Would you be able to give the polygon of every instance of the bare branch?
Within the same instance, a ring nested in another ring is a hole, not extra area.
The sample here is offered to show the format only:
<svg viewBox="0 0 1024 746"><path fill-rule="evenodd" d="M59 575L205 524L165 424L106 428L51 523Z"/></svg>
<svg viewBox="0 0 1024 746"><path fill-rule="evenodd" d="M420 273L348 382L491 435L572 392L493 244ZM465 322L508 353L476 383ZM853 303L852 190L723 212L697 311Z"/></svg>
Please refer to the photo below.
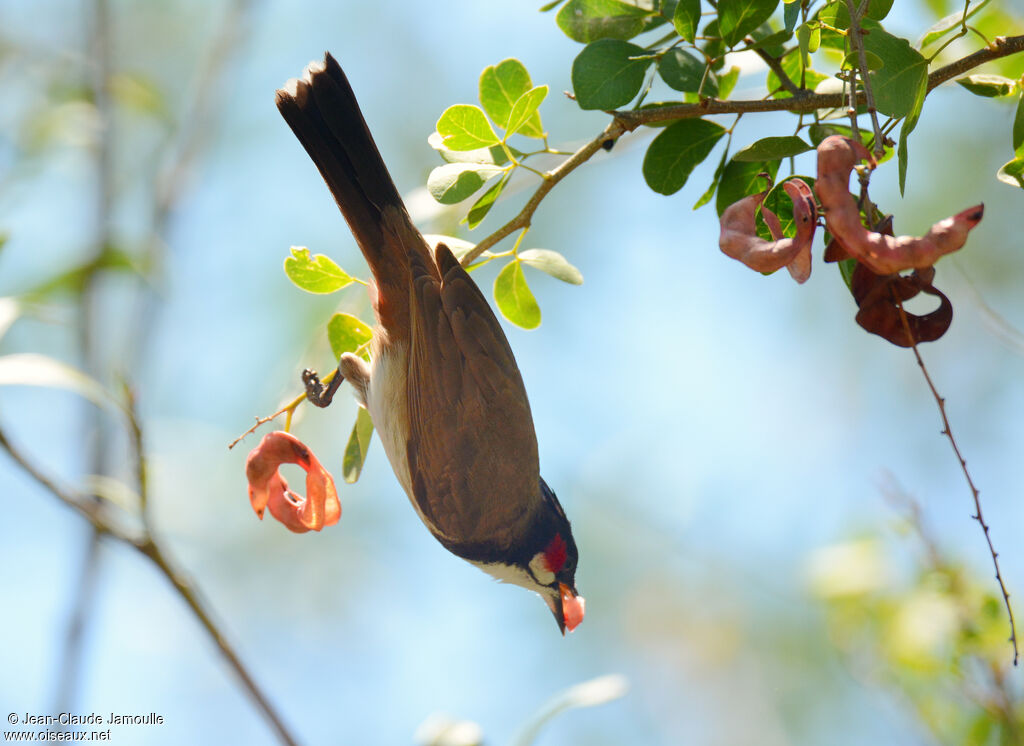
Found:
<svg viewBox="0 0 1024 746"><path fill-rule="evenodd" d="M902 303L894 292L893 299L899 310L901 321L908 338L911 342L911 347L927 384L937 404L943 425L942 433L949 440L973 498L975 512L971 517L981 525L988 546L995 571L995 576L1000 589L1008 616L1010 631L1009 641L1012 646L1014 667L1018 664L1019 656L1015 622L1009 595L1002 577L998 560L998 554L995 549L990 534L990 528L984 519L980 499L980 492L974 484L951 428L945 407L945 400L936 389L919 351Z"/></svg>

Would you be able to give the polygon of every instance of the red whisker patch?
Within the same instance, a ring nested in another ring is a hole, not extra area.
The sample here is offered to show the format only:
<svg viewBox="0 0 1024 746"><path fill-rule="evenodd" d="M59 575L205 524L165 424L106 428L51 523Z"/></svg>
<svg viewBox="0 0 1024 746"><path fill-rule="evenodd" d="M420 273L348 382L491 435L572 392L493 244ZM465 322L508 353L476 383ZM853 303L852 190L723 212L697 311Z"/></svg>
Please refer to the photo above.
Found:
<svg viewBox="0 0 1024 746"><path fill-rule="evenodd" d="M545 560L548 570L553 573L557 573L563 569L567 559L567 545L561 534L556 534L555 536L544 551Z"/></svg>

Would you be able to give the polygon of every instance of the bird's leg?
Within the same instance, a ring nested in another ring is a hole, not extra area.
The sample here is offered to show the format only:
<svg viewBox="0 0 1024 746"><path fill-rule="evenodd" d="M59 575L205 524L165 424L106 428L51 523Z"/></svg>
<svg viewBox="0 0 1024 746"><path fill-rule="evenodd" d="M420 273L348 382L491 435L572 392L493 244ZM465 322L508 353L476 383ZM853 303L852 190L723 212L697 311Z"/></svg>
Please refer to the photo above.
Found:
<svg viewBox="0 0 1024 746"><path fill-rule="evenodd" d="M366 406L366 392L369 384L370 372L369 365L362 359L350 353L344 353L340 358L336 374L325 387L316 372L310 369L303 370L302 379L305 386L307 399L317 407L326 407L333 401L333 397L343 381L347 379L352 385L357 399L361 405Z"/></svg>

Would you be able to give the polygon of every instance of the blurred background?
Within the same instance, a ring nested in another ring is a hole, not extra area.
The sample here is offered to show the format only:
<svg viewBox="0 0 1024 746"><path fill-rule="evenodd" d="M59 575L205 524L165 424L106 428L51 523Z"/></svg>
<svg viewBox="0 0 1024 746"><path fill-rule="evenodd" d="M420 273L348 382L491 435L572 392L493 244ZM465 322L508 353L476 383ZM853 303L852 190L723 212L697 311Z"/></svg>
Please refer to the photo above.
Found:
<svg viewBox="0 0 1024 746"><path fill-rule="evenodd" d="M578 49L533 2L286 2L271 0L0 1L0 233L0 294L5 300L0 354L40 352L88 370L116 390L126 380L136 394L145 440L153 524L294 734L304 743L415 743L420 724L443 715L478 724L489 744L509 743L536 712L566 687L606 674L624 675L630 689L619 701L558 717L540 733L538 744L700 744L1021 743L1021 672L1011 667L1005 617L971 499L913 355L861 330L838 270L819 261L804 287L780 273L765 278L720 255L713 207L690 211L710 181L717 151L672 198L655 195L643 183L640 164L653 130L637 131L566 179L544 202L524 245L561 251L586 277L580 288L530 274L544 320L535 332L505 326L531 396L544 472L572 519L580 551L579 589L587 598L587 621L563 640L541 600L499 584L445 552L418 522L376 441L357 485L340 485L343 519L320 534L295 535L252 514L243 463L259 434L229 452L230 440L299 392L300 369L333 367L323 324L338 309L370 318L366 294L355 285L332 297L306 295L280 269L290 245L306 246L365 278L366 268L319 175L274 108L273 91L329 49L346 69L386 161L423 230L478 240L517 212L533 183L525 179L471 235L424 193L425 176L441 161L425 141L447 105L474 102L480 69L515 56L552 92L540 110L553 145L570 151L598 133L608 120L562 96ZM89 525L29 478L0 454L0 641L0 707L15 713L158 713L165 724L115 729L117 743L275 743L272 733L185 604L150 563L122 543L94 540ZM1010 593L1024 588L1020 455L1024 449L1022 192L994 179L1010 156L1011 102L977 98L952 83L929 96L913 139L905 199L899 199L894 162L872 178L872 196L906 234L982 200L987 212L962 253L940 262L936 283L954 302L956 321L943 340L922 348L980 492ZM123 425L67 392L39 387L0 386L0 426L36 464L68 486L99 473L132 484L133 465ZM328 411L301 410L292 428L337 476L355 409L347 393ZM885 27L912 40L951 7L938 0L899 0ZM735 143L792 131L788 115L744 117ZM994 3L989 33L1022 33L1010 3ZM733 98L762 97L765 70L749 67ZM488 289L498 269L491 264L475 276ZM813 157L801 156L796 170L813 174Z"/></svg>

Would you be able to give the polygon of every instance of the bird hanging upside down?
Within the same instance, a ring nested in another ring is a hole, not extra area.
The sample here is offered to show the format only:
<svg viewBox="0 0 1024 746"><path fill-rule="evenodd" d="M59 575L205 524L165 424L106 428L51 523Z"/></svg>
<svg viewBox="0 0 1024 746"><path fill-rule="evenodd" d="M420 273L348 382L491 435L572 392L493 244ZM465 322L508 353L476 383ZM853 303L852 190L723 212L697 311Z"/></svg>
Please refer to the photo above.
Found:
<svg viewBox="0 0 1024 746"><path fill-rule="evenodd" d="M376 320L370 363L348 352L341 357L336 378L325 392L314 372L304 373L310 400L326 406L342 379L349 381L360 404L368 409L394 472L424 524L445 548L500 580L535 591L546 600L563 634L583 621L584 601L574 587L578 552L567 517L555 495L540 476L536 436L526 392L510 346L484 295L444 244L432 252L408 214L367 127L346 76L329 53L322 63L310 63L301 79L292 79L276 94L277 107L322 174L349 225L374 277Z"/></svg>

